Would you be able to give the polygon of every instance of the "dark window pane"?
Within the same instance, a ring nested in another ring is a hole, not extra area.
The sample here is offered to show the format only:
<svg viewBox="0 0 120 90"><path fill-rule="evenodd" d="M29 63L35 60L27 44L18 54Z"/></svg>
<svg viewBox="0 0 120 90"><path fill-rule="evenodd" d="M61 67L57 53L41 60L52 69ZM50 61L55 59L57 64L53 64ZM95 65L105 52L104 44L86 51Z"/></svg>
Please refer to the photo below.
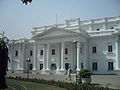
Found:
<svg viewBox="0 0 120 90"><path fill-rule="evenodd" d="M108 70L114 70L114 65L113 64L115 63L111 62L108 62Z"/></svg>
<svg viewBox="0 0 120 90"><path fill-rule="evenodd" d="M96 30L99 31L101 29L97 28Z"/></svg>
<svg viewBox="0 0 120 90"><path fill-rule="evenodd" d="M18 51L15 51L15 55L17 58L18 54Z"/></svg>
<svg viewBox="0 0 120 90"><path fill-rule="evenodd" d="M34 55L33 54L32 49L30 52L30 56Z"/></svg>
<svg viewBox="0 0 120 90"><path fill-rule="evenodd" d="M97 52L96 47L97 46L93 46L92 48L92 52L95 53Z"/></svg>
<svg viewBox="0 0 120 90"><path fill-rule="evenodd" d="M65 54L68 54L68 48L65 48Z"/></svg>
<svg viewBox="0 0 120 90"><path fill-rule="evenodd" d="M98 62L93 62L92 65L92 69L93 71L97 70L97 66L98 68L97 63Z"/></svg>
<svg viewBox="0 0 120 90"><path fill-rule="evenodd" d="M83 70L84 66L83 63L81 63L81 67Z"/></svg>
<svg viewBox="0 0 120 90"><path fill-rule="evenodd" d="M109 45L108 48L108 52L112 52L112 45Z"/></svg>
<svg viewBox="0 0 120 90"><path fill-rule="evenodd" d="M55 49L52 49L52 55L55 55Z"/></svg>
<svg viewBox="0 0 120 90"><path fill-rule="evenodd" d="M29 64L29 69L32 70L33 68L33 64Z"/></svg>
<svg viewBox="0 0 120 90"><path fill-rule="evenodd" d="M112 29L114 29L114 27L109 28Z"/></svg>
<svg viewBox="0 0 120 90"><path fill-rule="evenodd" d="M43 68L43 64L40 64L40 70L44 69Z"/></svg>
<svg viewBox="0 0 120 90"><path fill-rule="evenodd" d="M43 55L43 50L40 50L40 55Z"/></svg>

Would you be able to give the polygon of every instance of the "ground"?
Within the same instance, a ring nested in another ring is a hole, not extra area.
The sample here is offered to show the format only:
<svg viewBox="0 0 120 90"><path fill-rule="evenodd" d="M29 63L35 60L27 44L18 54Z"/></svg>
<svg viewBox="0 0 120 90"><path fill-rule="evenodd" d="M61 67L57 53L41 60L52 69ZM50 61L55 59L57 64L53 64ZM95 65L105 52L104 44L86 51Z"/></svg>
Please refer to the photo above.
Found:
<svg viewBox="0 0 120 90"><path fill-rule="evenodd" d="M7 82L9 86L14 87L12 90L42 90L40 89L45 90L67 90L64 88L62 88L54 86L44 84L38 83L36 83L24 81L15 80L11 79L7 79ZM5 89L8 90L10 89Z"/></svg>
<svg viewBox="0 0 120 90"><path fill-rule="evenodd" d="M107 86L113 88L120 88L120 75L93 75L91 76L92 80L92 83L95 83L100 84L104 86ZM30 74L30 78L40 78L48 80L54 79L57 80L63 80L66 81L65 79L66 77L66 75L50 75L36 74ZM27 74L25 73L8 73L8 76L12 76L15 77L16 76L27 77ZM72 82L74 80L75 76L73 73L72 78ZM70 82L70 80L67 80L68 81L66 82Z"/></svg>

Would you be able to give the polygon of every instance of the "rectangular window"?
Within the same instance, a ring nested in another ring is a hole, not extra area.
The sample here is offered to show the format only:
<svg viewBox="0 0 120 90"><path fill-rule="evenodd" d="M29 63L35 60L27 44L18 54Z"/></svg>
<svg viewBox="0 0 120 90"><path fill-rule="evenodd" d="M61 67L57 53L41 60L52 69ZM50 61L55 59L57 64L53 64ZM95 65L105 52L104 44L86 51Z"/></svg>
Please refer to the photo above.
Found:
<svg viewBox="0 0 120 90"><path fill-rule="evenodd" d="M43 55L43 50L40 50L40 55Z"/></svg>
<svg viewBox="0 0 120 90"><path fill-rule="evenodd" d="M108 52L112 52L112 45L108 45Z"/></svg>
<svg viewBox="0 0 120 90"><path fill-rule="evenodd" d="M15 55L17 58L18 54L18 51L15 51Z"/></svg>
<svg viewBox="0 0 120 90"><path fill-rule="evenodd" d="M108 70L114 70L113 62L108 62Z"/></svg>
<svg viewBox="0 0 120 90"><path fill-rule="evenodd" d="M52 49L52 55L55 55L55 49Z"/></svg>
<svg viewBox="0 0 120 90"><path fill-rule="evenodd" d="M44 69L43 68L43 64L40 64L40 70Z"/></svg>
<svg viewBox="0 0 120 90"><path fill-rule="evenodd" d="M93 62L92 65L92 70L95 71L96 71L98 66L97 63L98 62Z"/></svg>
<svg viewBox="0 0 120 90"><path fill-rule="evenodd" d="M92 49L92 53L97 53L97 51L96 46L93 46Z"/></svg>
<svg viewBox="0 0 120 90"><path fill-rule="evenodd" d="M84 66L82 62L81 65L81 69L84 69Z"/></svg>
<svg viewBox="0 0 120 90"><path fill-rule="evenodd" d="M65 48L65 54L68 54L68 48Z"/></svg>
<svg viewBox="0 0 120 90"><path fill-rule="evenodd" d="M32 70L33 68L33 64L29 64L29 69Z"/></svg>
<svg viewBox="0 0 120 90"><path fill-rule="evenodd" d="M81 46L80 48L80 52L82 55L83 50Z"/></svg>
<svg viewBox="0 0 120 90"><path fill-rule="evenodd" d="M34 55L33 54L32 49L30 52L30 56Z"/></svg>
<svg viewBox="0 0 120 90"><path fill-rule="evenodd" d="M112 29L114 29L114 27L109 28Z"/></svg>

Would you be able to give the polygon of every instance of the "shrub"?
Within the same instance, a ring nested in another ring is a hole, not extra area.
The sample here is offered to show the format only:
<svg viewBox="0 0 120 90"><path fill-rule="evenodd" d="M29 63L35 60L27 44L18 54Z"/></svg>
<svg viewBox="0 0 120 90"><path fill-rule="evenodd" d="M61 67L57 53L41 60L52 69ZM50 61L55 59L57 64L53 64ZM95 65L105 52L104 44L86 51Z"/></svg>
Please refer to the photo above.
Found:
<svg viewBox="0 0 120 90"><path fill-rule="evenodd" d="M92 74L89 70L85 69L81 69L79 73L79 76L82 78L90 78L91 74Z"/></svg>

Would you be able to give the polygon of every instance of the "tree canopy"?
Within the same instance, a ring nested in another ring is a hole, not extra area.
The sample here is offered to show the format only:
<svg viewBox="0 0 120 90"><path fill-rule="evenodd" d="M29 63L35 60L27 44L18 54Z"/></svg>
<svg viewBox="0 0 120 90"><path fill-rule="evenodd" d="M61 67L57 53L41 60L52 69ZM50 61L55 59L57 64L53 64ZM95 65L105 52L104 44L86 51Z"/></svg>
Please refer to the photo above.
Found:
<svg viewBox="0 0 120 90"><path fill-rule="evenodd" d="M24 5L25 2L26 6L28 2L31 3L33 1L31 0L21 0Z"/></svg>

